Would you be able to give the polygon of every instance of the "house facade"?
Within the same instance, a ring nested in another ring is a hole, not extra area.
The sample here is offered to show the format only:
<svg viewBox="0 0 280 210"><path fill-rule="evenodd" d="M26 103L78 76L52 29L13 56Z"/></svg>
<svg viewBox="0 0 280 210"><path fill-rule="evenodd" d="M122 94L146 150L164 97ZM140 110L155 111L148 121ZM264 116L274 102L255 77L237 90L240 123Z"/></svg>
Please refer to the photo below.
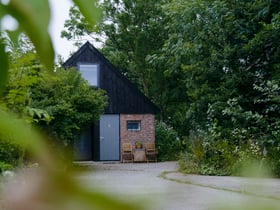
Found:
<svg viewBox="0 0 280 210"><path fill-rule="evenodd" d="M64 68L75 67L89 83L93 88L100 88L106 91L109 101L104 113L98 122L93 123L88 130L81 132L80 136L75 145L76 155L77 160L112 161L116 161L121 160L121 145L124 143L130 143L134 146L136 141L141 141L144 143L155 143L155 116L158 112L158 108L143 94L124 76L90 43L87 42L79 49L63 64Z"/></svg>

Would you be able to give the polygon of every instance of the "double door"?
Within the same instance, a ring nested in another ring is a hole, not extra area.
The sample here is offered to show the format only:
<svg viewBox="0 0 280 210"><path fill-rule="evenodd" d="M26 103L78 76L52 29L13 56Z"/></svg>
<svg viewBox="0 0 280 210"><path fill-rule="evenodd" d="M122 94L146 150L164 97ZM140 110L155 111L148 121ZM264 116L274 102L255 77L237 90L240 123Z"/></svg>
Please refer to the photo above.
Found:
<svg viewBox="0 0 280 210"><path fill-rule="evenodd" d="M120 124L119 115L114 115L108 114L110 115L102 115L100 119L99 125L99 129L98 129L96 130L94 126L83 132L79 137L75 143L75 160L99 160L103 161L118 160L120 159ZM99 136L98 134L98 130L99 130Z"/></svg>

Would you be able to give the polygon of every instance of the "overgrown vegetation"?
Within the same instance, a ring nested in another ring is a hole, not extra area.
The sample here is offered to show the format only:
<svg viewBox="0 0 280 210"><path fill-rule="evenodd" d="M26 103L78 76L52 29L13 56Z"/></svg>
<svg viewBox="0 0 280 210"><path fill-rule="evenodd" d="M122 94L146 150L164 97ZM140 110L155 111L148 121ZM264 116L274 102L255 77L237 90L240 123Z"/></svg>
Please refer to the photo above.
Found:
<svg viewBox="0 0 280 210"><path fill-rule="evenodd" d="M67 147L73 146L73 141L80 132L95 121L97 121L102 113L107 103L107 98L104 91L92 89L88 84L75 69L69 69L65 71L64 69L57 69L54 75L48 75L43 82L32 88L34 89L31 95L32 101L30 106L37 109L46 111L51 119L50 121L40 120L37 122L37 126L51 137L57 143ZM36 120L37 116L32 117Z"/></svg>
<svg viewBox="0 0 280 210"><path fill-rule="evenodd" d="M165 161L178 160L179 156L178 150L179 152L180 148L180 141L178 135L178 134L174 129L163 122L158 122L156 125L156 147L158 151L158 157L157 157L159 161Z"/></svg>
<svg viewBox="0 0 280 210"><path fill-rule="evenodd" d="M188 143L187 148L181 155L179 162L181 170L186 173L192 173L206 175L238 175L247 176L252 175L256 176L261 175L265 175L272 176L271 171L269 166L268 168L269 161L261 146L257 141L249 141L238 146L232 142L225 140L220 139L214 141L208 138L210 135L202 133L193 133L187 140Z"/></svg>
<svg viewBox="0 0 280 210"><path fill-rule="evenodd" d="M0 173L4 172L2 171L10 170L14 169L15 166L19 166L23 163L24 157L24 149L19 145L12 142L10 142L8 138L3 139L3 136L0 140Z"/></svg>

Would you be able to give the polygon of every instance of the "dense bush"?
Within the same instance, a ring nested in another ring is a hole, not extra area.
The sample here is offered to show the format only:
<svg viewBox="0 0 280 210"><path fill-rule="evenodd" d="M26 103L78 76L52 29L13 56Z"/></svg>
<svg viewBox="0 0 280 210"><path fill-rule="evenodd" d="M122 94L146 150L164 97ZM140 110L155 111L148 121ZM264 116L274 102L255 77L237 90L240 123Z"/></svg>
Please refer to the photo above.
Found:
<svg viewBox="0 0 280 210"><path fill-rule="evenodd" d="M156 125L156 145L158 152L158 160L160 161L177 160L179 156L180 147L180 143L177 132L171 127L166 124L162 122L158 122Z"/></svg>
<svg viewBox="0 0 280 210"><path fill-rule="evenodd" d="M259 175L270 175L279 176L280 174L276 169L279 168L279 165L274 165L278 162L279 156L276 151L274 157L271 156L272 152L268 152L258 141L250 139L237 146L234 142L228 141L223 139L215 140L209 139L210 134L203 134L200 132L189 136L191 137L185 140L188 142L187 147L184 153L181 153L179 162L180 170L186 173L190 173L206 175L252 175L256 176ZM275 147L274 150L277 150Z"/></svg>
<svg viewBox="0 0 280 210"><path fill-rule="evenodd" d="M49 137L51 145L55 148L67 148L68 152L72 145L76 135L97 119L102 112L107 103L107 98L104 91L91 88L85 79L84 80L78 71L73 69L66 70L58 67L54 73L47 72L40 63L36 55L32 52L26 52L24 53L15 51L11 53L10 60L9 79L4 94L0 97L0 101L6 109L16 114L17 118L22 118L27 122L38 128L42 131ZM0 133L0 138L6 141L0 142L0 159L2 168L9 168L17 165L22 158L21 150L14 145L7 143L8 137Z"/></svg>
<svg viewBox="0 0 280 210"><path fill-rule="evenodd" d="M22 163L24 156L24 148L23 150L20 146L10 142L6 139L4 141L1 137L0 139L0 172L2 172L6 170L10 170Z"/></svg>
<svg viewBox="0 0 280 210"><path fill-rule="evenodd" d="M78 133L79 133L93 122L99 119L100 114L102 114L107 101L107 98L104 91L91 88L85 80L81 76L77 70L73 69L69 69L66 71L63 69L57 69L54 75L43 78L43 82L34 86L31 96L32 102L31 100L30 106L40 110L46 110L52 119L49 122L45 120L40 120L36 123L40 128L51 136L56 142L61 144L64 146L71 146Z"/></svg>

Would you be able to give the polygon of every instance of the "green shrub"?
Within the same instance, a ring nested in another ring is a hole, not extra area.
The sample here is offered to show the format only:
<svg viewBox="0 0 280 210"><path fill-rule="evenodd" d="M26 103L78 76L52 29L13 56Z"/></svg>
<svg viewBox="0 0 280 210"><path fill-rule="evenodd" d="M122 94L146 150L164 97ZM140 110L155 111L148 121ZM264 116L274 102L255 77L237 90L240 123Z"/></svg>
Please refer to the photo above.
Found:
<svg viewBox="0 0 280 210"><path fill-rule="evenodd" d="M270 170L271 175L278 177L280 177L280 147L278 143L274 144L268 145L266 145L265 153L263 158L261 159L262 163L263 166L269 168Z"/></svg>
<svg viewBox="0 0 280 210"><path fill-rule="evenodd" d="M8 170L12 170L14 168L11 164L4 162L0 161L0 173L2 173L4 171Z"/></svg>
<svg viewBox="0 0 280 210"><path fill-rule="evenodd" d="M156 126L156 145L158 152L158 160L161 161L165 161L176 160L179 158L180 150L180 143L177 132L174 129L163 122L158 122Z"/></svg>
<svg viewBox="0 0 280 210"><path fill-rule="evenodd" d="M184 173L191 174L199 174L199 163L195 161L194 160L193 154L187 153L181 153L179 159L178 163L179 165L179 170Z"/></svg>
<svg viewBox="0 0 280 210"><path fill-rule="evenodd" d="M7 140L2 140L0 137L0 171L7 170L9 170L19 165L23 160L24 150L17 145L12 143Z"/></svg>
<svg viewBox="0 0 280 210"><path fill-rule="evenodd" d="M262 153L261 147L259 146L257 142L249 141L245 144L240 146L236 146L234 152L235 153L237 158L232 166L232 174L235 175L242 176L246 176L250 174L247 174L255 171L255 173L258 173L255 170L258 164L260 170L261 168Z"/></svg>
<svg viewBox="0 0 280 210"><path fill-rule="evenodd" d="M206 140L201 137L196 136L189 140L187 144L187 153L182 154L180 158L180 166L182 170L188 173L192 173L206 175L229 175L231 172L231 167L234 161L235 161L234 156L232 150L232 146L223 140L219 140L215 142L213 141Z"/></svg>
<svg viewBox="0 0 280 210"><path fill-rule="evenodd" d="M262 148L257 141L247 140L247 143L237 146L230 141L222 139L216 140L212 140L208 138L208 135L201 133L192 134L185 140L187 147L185 153L181 154L179 162L180 170L186 173L190 173L206 175L254 175L251 173L255 173L255 175L261 174L263 175L265 171L269 171L267 166L269 161L263 156ZM275 163L275 160L271 162Z"/></svg>

